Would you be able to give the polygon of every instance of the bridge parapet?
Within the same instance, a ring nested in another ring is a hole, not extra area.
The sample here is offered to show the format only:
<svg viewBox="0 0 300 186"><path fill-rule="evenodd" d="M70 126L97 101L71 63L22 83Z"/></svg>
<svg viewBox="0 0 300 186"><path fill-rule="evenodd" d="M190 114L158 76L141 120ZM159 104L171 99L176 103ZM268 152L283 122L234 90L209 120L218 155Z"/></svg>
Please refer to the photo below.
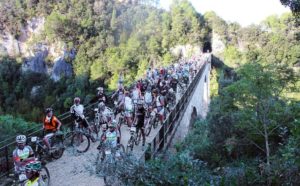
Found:
<svg viewBox="0 0 300 186"><path fill-rule="evenodd" d="M211 59L211 55L207 55L207 56L204 61L205 61L201 68L193 80L190 84L185 92L177 103L173 110L170 113L163 124L160 127L154 138L151 139L151 141L146 141L148 142L148 146L147 150L146 150L143 158L146 160L153 158L160 152L167 149L170 145L176 131L181 122L187 108L194 95L196 89L201 79L205 76L204 78L208 78L205 75L206 70L210 71ZM208 92L207 90L206 95L208 98ZM205 86L208 86L208 82L207 85Z"/></svg>

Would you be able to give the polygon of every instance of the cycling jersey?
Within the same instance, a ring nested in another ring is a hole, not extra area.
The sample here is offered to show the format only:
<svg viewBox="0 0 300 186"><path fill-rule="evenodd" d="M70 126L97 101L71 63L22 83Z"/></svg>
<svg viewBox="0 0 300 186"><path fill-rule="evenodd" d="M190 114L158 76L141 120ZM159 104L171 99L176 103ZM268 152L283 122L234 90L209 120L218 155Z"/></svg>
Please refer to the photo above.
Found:
<svg viewBox="0 0 300 186"><path fill-rule="evenodd" d="M45 130L54 131L56 130L58 123L58 119L54 116L50 117L46 116L44 120L44 128Z"/></svg>
<svg viewBox="0 0 300 186"><path fill-rule="evenodd" d="M128 111L132 111L133 110L133 106L132 101L130 97L126 96L124 100L125 110Z"/></svg>
<svg viewBox="0 0 300 186"><path fill-rule="evenodd" d="M102 124L106 123L111 120L112 117L113 119L113 113L111 109L107 107L105 107L104 111L100 112L100 123Z"/></svg>
<svg viewBox="0 0 300 186"><path fill-rule="evenodd" d="M148 91L146 92L144 98L145 96L145 103L149 104L152 103L152 96L151 92Z"/></svg>
<svg viewBox="0 0 300 186"><path fill-rule="evenodd" d="M139 96L140 94L138 89L137 88L133 90L132 93L132 97L134 102L136 103L139 98Z"/></svg>
<svg viewBox="0 0 300 186"><path fill-rule="evenodd" d="M84 111L84 106L80 104L78 105L74 104L71 108L70 111L71 113L77 115L75 116L80 116L81 118L84 114L83 115Z"/></svg>
<svg viewBox="0 0 300 186"><path fill-rule="evenodd" d="M25 186L46 186L46 183L39 177L33 180L34 181L28 180L25 184Z"/></svg>
<svg viewBox="0 0 300 186"><path fill-rule="evenodd" d="M161 96L157 96L156 99L156 106L158 107L162 107L163 105L161 103Z"/></svg>
<svg viewBox="0 0 300 186"><path fill-rule="evenodd" d="M112 147L116 147L117 145L117 139L118 135L116 131L115 130L113 131L107 130L106 134L105 134L107 142L111 143Z"/></svg>
<svg viewBox="0 0 300 186"><path fill-rule="evenodd" d="M13 151L13 157L14 161L19 162L21 162L26 159L29 158L29 157L34 155L34 153L31 147L29 146L25 146L22 150L17 148ZM24 170L24 166L20 167L15 164L15 171L22 171Z"/></svg>

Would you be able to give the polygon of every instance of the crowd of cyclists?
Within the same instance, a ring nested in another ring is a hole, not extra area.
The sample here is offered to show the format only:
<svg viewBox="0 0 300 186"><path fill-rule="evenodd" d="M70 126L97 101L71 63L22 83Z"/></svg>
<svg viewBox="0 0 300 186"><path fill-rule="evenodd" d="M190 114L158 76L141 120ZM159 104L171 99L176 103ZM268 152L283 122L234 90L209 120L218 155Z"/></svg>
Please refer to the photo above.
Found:
<svg viewBox="0 0 300 186"><path fill-rule="evenodd" d="M163 124L166 117L176 104L176 99L187 87L205 61L201 55L190 59L181 59L179 62L164 68L147 69L144 79L140 79L129 87L124 87L122 74L119 78L117 90L110 96L106 95L103 87L97 88L96 98L98 102L96 110L99 116L96 125L100 127L102 132L97 149L100 150L104 143L110 143L114 148L118 148L121 142L121 127L128 127L129 131L134 127L141 132L142 140L142 146L144 146L146 141L146 133L145 128L151 124L150 116L155 116L159 124ZM34 150L27 144L27 139L25 135L17 135L16 140L17 147L13 152L13 157L15 168L15 173L19 175L24 172L26 176L24 185L29 186L37 186L44 185L43 180L39 175L42 167L41 161L36 158ZM44 146L47 152L51 152L51 139L57 132L61 130L62 124L57 117L53 115L53 110L47 107L43 121L44 138L43 138ZM91 133L93 129L90 126L85 116L85 109L79 97L74 97L74 103L70 108L70 112L75 122ZM111 109L108 104L109 101L114 103ZM98 140L91 136L91 141L95 142Z"/></svg>

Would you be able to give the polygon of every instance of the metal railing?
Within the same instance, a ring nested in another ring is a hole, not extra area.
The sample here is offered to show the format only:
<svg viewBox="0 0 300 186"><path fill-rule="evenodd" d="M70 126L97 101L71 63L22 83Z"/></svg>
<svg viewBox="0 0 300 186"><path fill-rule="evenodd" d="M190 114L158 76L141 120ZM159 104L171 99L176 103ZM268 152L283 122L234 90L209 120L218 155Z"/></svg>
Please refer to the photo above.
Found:
<svg viewBox="0 0 300 186"><path fill-rule="evenodd" d="M146 160L154 158L157 154L159 152L164 149L164 147L169 145L175 133L178 126L179 126L180 122L177 122L182 113L187 107L189 102L192 97L192 93L194 92L196 87L202 76L207 64L206 65L206 61L201 67L197 74L184 93L174 108L167 117L165 121L161 126L157 134L154 138L149 144L148 142L148 148L145 154L145 158Z"/></svg>

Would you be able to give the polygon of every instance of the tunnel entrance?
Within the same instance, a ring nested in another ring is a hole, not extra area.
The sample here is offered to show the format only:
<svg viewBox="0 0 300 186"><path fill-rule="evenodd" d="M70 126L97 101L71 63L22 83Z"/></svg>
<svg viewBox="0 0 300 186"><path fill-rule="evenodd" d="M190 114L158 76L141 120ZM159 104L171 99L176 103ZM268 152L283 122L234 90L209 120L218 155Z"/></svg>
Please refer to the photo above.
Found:
<svg viewBox="0 0 300 186"><path fill-rule="evenodd" d="M204 43L203 48L203 53L211 53L212 51L212 49L211 42L208 41Z"/></svg>

